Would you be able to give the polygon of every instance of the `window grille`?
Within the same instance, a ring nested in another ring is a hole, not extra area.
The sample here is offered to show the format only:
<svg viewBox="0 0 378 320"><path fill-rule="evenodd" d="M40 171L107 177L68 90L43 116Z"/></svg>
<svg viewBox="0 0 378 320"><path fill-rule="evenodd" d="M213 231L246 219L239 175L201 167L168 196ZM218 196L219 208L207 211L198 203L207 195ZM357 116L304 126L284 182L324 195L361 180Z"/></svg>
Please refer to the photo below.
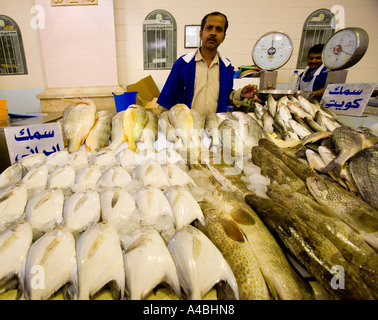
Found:
<svg viewBox="0 0 378 320"><path fill-rule="evenodd" d="M28 74L27 69L23 45L20 29L15 21L9 17L0 14L0 75L17 75Z"/></svg>
<svg viewBox="0 0 378 320"><path fill-rule="evenodd" d="M298 56L297 65L297 69L304 69L307 65L307 61L308 51L313 45L320 44L325 44L330 37L335 33L335 28L334 30L333 23L334 15L330 10L326 9L318 9L309 15L304 24L302 34L300 47Z"/></svg>
<svg viewBox="0 0 378 320"><path fill-rule="evenodd" d="M159 69L170 69L177 58L177 31L176 22L173 16L165 10L155 10L146 17L143 24L143 40L144 62L144 70Z"/></svg>

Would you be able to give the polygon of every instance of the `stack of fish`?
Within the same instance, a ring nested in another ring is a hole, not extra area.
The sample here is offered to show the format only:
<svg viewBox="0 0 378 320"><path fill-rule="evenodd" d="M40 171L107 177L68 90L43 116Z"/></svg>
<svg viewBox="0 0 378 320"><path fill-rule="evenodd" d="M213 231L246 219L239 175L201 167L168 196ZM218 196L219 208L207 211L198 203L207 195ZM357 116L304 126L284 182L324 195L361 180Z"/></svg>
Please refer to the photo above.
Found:
<svg viewBox="0 0 378 320"><path fill-rule="evenodd" d="M280 238L283 244L332 296L344 299L374 299L377 287L376 252L371 247L377 248L376 203L376 147L364 142L350 154L341 151L346 144L339 143L339 136L351 131L338 123L335 117L317 104L300 97L284 97L276 102L270 95L265 106L255 103L255 111L248 114L236 111L203 116L180 103L158 117L141 106L133 105L111 117L108 112L99 112L90 100L78 100L65 109L62 126L68 148L45 157L43 153L26 156L0 174L0 261L10 261L0 268L0 294L16 286L18 294L29 299L48 299L59 291L67 299L93 299L107 287L114 299L146 299L157 286L165 285L177 299L202 299L215 287L219 299L314 299L314 287L297 275L274 236ZM327 169L334 179L347 161L353 184L365 201L345 190L346 194L319 176L310 157L306 158L311 166L292 156L297 151L309 155L314 142L331 139L338 150ZM348 272L348 288L342 294L331 287L331 257ZM299 203L317 210L303 213ZM289 237L294 227L299 240ZM278 145L294 147L287 153ZM360 280L361 288L352 292ZM358 135L352 141L362 141ZM306 248L313 250L305 255ZM336 230L343 230L340 237Z"/></svg>
<svg viewBox="0 0 378 320"><path fill-rule="evenodd" d="M378 157L377 150L378 136L374 135L371 129L364 127L359 127L355 129L348 126L337 127L333 132L326 132L313 134L303 139L296 152L297 156L306 160L317 172L329 175L342 186L353 193L360 196L367 202L378 209L378 176L377 165Z"/></svg>
<svg viewBox="0 0 378 320"><path fill-rule="evenodd" d="M337 183L331 181L320 175L307 164L298 159L266 139L261 139L258 147L252 148L252 161L261 167L262 173L272 180L267 192L268 198L252 194L246 195L245 200L254 210L273 234L279 238L287 249L330 294L340 299L377 299L378 285L378 256L376 251L378 247L378 210L349 191L344 189Z"/></svg>
<svg viewBox="0 0 378 320"><path fill-rule="evenodd" d="M156 286L166 284L177 297L196 299L203 297L215 286L226 283L232 290L232 298L239 298L238 287L233 273L222 254L200 230L188 227L194 220L204 225L204 217L201 208L190 191L198 187L188 174L184 159L173 150L163 149L158 152L142 151L138 153L128 148L128 143L123 142L116 152L104 148L93 154L83 146L70 154L66 149L47 156L39 154L24 158L10 167L1 175L0 204L0 261L9 261L9 264L2 264L0 272L1 283L0 294L17 287L18 297L30 299L48 299L59 291L67 299L87 299L96 297L106 287L113 298L143 299L147 297ZM192 270L191 265L197 265L197 270Z"/></svg>

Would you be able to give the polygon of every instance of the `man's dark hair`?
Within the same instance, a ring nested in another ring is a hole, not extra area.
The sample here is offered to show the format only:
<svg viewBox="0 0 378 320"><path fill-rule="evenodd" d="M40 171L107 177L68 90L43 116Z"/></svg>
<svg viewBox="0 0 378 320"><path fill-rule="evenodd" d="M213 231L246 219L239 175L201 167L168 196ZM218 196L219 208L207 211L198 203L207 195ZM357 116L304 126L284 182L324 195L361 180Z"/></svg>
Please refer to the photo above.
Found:
<svg viewBox="0 0 378 320"><path fill-rule="evenodd" d="M308 57L311 53L322 53L324 45L325 44L318 44L313 46L309 49L308 53Z"/></svg>
<svg viewBox="0 0 378 320"><path fill-rule="evenodd" d="M207 17L210 16L218 16L220 15L224 17L226 22L225 23L225 29L224 31L225 33L228 27L228 20L225 14L221 13L217 11L215 12L210 13L206 15L205 15L201 22L201 30L203 30L204 26L205 26Z"/></svg>

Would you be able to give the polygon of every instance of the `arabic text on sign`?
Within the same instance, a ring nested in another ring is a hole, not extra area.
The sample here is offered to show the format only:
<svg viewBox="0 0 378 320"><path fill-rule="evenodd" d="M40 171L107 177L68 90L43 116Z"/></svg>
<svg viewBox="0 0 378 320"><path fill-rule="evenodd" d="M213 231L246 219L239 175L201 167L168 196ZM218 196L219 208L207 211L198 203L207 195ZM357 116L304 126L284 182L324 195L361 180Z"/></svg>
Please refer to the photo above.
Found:
<svg viewBox="0 0 378 320"><path fill-rule="evenodd" d="M84 5L96 5L98 4L98 0L51 0L51 6L67 6Z"/></svg>

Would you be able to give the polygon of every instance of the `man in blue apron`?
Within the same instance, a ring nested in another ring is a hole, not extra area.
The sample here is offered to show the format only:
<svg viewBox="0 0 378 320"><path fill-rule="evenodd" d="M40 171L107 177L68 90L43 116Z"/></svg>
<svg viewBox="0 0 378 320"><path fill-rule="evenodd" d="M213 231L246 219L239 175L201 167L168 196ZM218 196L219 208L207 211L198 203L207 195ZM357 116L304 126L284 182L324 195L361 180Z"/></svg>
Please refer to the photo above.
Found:
<svg viewBox="0 0 378 320"><path fill-rule="evenodd" d="M244 99L253 98L257 89L257 85L249 85L237 90L233 91L233 80L234 68L229 60L220 54L217 49L224 40L228 26L228 21L226 16L219 12L213 12L206 15L202 20L200 34L201 46L194 51L182 56L175 62L157 101L160 106L169 109L177 103L184 103L190 108L197 111L203 115L219 112L226 112L229 103L239 107Z"/></svg>
<svg viewBox="0 0 378 320"><path fill-rule="evenodd" d="M309 49L307 61L308 64L305 69L300 75L299 80L299 90L306 91L315 91L315 97L321 97L325 90L325 85L328 73L326 71L327 69L322 62L322 52L324 45L322 44L317 44Z"/></svg>

